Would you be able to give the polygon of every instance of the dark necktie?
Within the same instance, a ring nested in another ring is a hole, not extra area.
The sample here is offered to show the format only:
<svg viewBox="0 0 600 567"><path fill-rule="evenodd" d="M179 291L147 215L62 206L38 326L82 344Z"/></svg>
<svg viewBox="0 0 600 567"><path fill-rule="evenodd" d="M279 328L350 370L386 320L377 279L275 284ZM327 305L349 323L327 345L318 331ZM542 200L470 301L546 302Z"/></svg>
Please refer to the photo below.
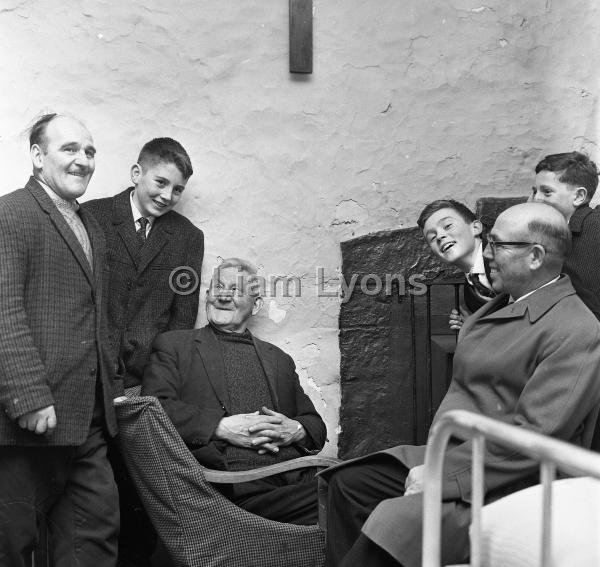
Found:
<svg viewBox="0 0 600 567"><path fill-rule="evenodd" d="M490 299L496 296L496 293L492 290L488 289L481 281L478 274L469 274L469 280L471 284L475 290L481 297L486 299Z"/></svg>
<svg viewBox="0 0 600 567"><path fill-rule="evenodd" d="M136 232L140 246L141 248L145 244L146 238L146 228L149 223L148 219L144 217L140 217L137 222L139 223L140 227Z"/></svg>

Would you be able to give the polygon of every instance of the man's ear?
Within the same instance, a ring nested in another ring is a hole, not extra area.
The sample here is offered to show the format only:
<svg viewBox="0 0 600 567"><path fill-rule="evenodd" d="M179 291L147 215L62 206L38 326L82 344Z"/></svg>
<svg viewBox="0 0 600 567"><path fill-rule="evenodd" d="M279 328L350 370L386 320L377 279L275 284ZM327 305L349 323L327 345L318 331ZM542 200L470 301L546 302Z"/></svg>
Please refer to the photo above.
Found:
<svg viewBox="0 0 600 567"><path fill-rule="evenodd" d="M30 148L30 154L33 165L35 169L42 169L43 165L43 157L44 153L41 147L37 144L33 144Z"/></svg>
<svg viewBox="0 0 600 567"><path fill-rule="evenodd" d="M587 202L587 189L584 187L577 187L574 192L573 199L573 204L576 208L579 207Z"/></svg>
<svg viewBox="0 0 600 567"><path fill-rule="evenodd" d="M252 316L256 315L262 308L264 304L264 301L262 297L259 296L255 298L253 307L252 312Z"/></svg>
<svg viewBox="0 0 600 567"><path fill-rule="evenodd" d="M471 223L472 230L474 236L479 236L481 235L483 230L483 226L480 220L478 219L477 219Z"/></svg>
<svg viewBox="0 0 600 567"><path fill-rule="evenodd" d="M541 245L536 244L532 248L531 252L530 267L535 270L540 268L544 263L546 253L545 248Z"/></svg>
<svg viewBox="0 0 600 567"><path fill-rule="evenodd" d="M130 171L131 179L134 185L137 185L142 174L142 169L140 165L136 163L132 166Z"/></svg>

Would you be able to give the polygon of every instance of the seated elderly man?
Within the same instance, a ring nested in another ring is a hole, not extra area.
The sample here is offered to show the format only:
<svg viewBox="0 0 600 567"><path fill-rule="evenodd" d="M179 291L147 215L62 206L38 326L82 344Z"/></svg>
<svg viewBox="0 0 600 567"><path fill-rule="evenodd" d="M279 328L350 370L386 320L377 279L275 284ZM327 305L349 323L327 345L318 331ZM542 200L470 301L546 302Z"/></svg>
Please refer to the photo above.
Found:
<svg viewBox="0 0 600 567"><path fill-rule="evenodd" d="M526 203L509 208L499 216L489 235L484 254L489 261L493 288L500 295L482 307L466 320L460 332L455 355L451 385L437 413L437 417L450 409L466 409L583 446L589 446L600 401L600 324L576 294L568 277L559 273L570 246L570 234L565 218L555 209L542 203ZM327 566L393 566L416 567L421 565L421 547L424 446L400 446L349 462L324 472L329 481ZM471 443L454 440L446 453L442 492L443 503L442 544L443 564L464 562L468 555L468 527L470 519ZM537 465L526 458L488 443L485 461L485 485L487 502L536 482Z"/></svg>
<svg viewBox="0 0 600 567"><path fill-rule="evenodd" d="M226 260L216 269L206 297L206 308L209 324L201 329L173 331L158 336L154 343L150 360L144 371L142 394L157 397L185 442L199 462L207 467L233 471L250 469L292 459L321 449L326 439L326 426L300 385L292 359L276 346L258 339L247 329L248 320L259 311L264 302L257 291L256 270L247 262L234 258ZM273 520L305 525L317 523L317 489L313 471L292 471L257 481L227 486L225 494L244 509Z"/></svg>

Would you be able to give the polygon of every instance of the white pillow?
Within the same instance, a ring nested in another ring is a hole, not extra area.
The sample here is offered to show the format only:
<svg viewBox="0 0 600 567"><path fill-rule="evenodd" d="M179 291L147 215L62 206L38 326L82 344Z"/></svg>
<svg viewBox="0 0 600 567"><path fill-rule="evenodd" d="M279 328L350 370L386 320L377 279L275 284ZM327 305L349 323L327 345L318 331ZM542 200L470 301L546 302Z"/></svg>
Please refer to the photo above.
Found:
<svg viewBox="0 0 600 567"><path fill-rule="evenodd" d="M482 546L484 567L540 567L542 508L542 486L537 485L510 495L484 507L482 511ZM553 481L552 548L553 567L600 567L600 480L586 477Z"/></svg>

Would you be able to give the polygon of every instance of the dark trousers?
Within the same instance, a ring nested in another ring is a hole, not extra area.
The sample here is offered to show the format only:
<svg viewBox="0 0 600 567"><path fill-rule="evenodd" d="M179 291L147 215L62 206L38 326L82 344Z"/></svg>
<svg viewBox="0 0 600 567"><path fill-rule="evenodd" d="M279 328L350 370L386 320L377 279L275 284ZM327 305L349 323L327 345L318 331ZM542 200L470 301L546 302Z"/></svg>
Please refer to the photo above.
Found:
<svg viewBox="0 0 600 567"><path fill-rule="evenodd" d="M327 538L326 567L359 565L363 567L390 566L399 564L361 533L361 528L374 508L383 500L403 495L407 469L390 456L383 454L376 454L364 462L360 461L335 471L329 480L327 514Z"/></svg>
<svg viewBox="0 0 600 567"><path fill-rule="evenodd" d="M340 565L342 567L397 567L402 565L393 558L393 557L363 534L360 534L353 546L345 556Z"/></svg>
<svg viewBox="0 0 600 567"><path fill-rule="evenodd" d="M327 520L327 542L326 567L396 567L400 565L407 567L421 566L421 559L423 508L422 495L403 496L408 469L391 456L384 454L374 454L364 460L355 462L334 472L329 480ZM442 502L442 547L441 551L443 564L454 563L463 563L468 560L469 546L468 529L470 521L470 508L468 504L457 501ZM377 544L376 532L370 531L373 541L361 531L362 526L379 503L390 498L396 498L384 518L394 522L394 549L389 550L395 557L390 555Z"/></svg>
<svg viewBox="0 0 600 567"><path fill-rule="evenodd" d="M272 520L300 525L313 525L318 523L318 501L317 482L314 469L302 469L276 475L255 481L229 486L221 491L240 507L259 516Z"/></svg>
<svg viewBox="0 0 600 567"><path fill-rule="evenodd" d="M128 472L115 440L110 440L108 447L108 458L113 469L119 496L120 522L120 530L118 544L118 567L149 567L151 563L151 558L156 548L157 538L156 532L145 510L132 480Z"/></svg>
<svg viewBox="0 0 600 567"><path fill-rule="evenodd" d="M31 557L38 538L38 526L41 518L45 516L49 533L54 567L110 567L116 564L119 523L118 499L113 474L106 457L106 440L99 420L93 421L87 440L79 447L0 447L0 565L14 567L31 567Z"/></svg>

